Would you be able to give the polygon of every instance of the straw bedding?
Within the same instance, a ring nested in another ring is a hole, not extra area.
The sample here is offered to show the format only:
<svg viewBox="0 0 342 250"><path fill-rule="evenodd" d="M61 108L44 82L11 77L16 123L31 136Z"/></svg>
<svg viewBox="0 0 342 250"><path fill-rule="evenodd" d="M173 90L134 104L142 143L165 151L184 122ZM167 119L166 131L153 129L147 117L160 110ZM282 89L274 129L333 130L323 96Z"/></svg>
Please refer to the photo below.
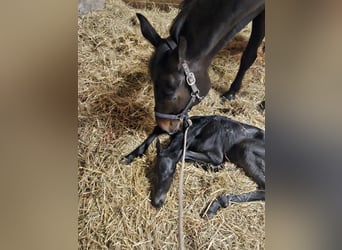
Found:
<svg viewBox="0 0 342 250"><path fill-rule="evenodd" d="M156 151L153 143L145 156L136 159L130 166L122 165L119 160L141 143L152 130L155 123L153 115L154 102L153 95L153 87L148 74L148 60L154 48L142 36L135 14L136 10L117 0L106 2L106 8L78 18L79 36L78 42L79 70L78 116L79 166L79 216L78 221L80 249L177 249L178 197L178 171L164 205L159 211L150 205L151 186L155 177L153 172L154 160ZM225 209L221 209L213 219L205 220L198 216L208 203L218 195L226 192L237 193L252 191L257 187L241 170L228 163L225 170L216 173L207 172L187 162L184 174L184 229L186 249L265 249L265 202L256 202L241 204L234 204ZM264 113L257 109L258 103L264 100L265 81L264 54L260 51L258 58L244 78L243 86L236 100L229 102L222 102L220 96L228 87L234 78L238 68L241 53L246 45L250 29L250 24L225 48L216 56L209 71L213 85L207 97L191 111L189 115L225 115L234 119L264 128ZM166 36L172 20L178 14L178 9L171 8L169 12L164 12L154 9L138 11L147 16L161 36Z"/></svg>

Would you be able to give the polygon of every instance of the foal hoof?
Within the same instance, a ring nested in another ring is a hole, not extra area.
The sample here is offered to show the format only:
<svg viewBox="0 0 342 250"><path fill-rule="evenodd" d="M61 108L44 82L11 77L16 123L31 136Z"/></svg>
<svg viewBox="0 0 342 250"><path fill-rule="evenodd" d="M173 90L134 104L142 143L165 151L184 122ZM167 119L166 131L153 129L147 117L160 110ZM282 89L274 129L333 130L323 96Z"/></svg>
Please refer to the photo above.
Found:
<svg viewBox="0 0 342 250"><path fill-rule="evenodd" d="M213 218L216 214L215 213L207 212L203 212L200 216L204 219L208 219L209 220Z"/></svg>
<svg viewBox="0 0 342 250"><path fill-rule="evenodd" d="M133 160L133 158L128 156L124 156L126 157L122 157L120 160L120 163L124 165L129 165Z"/></svg>
<svg viewBox="0 0 342 250"><path fill-rule="evenodd" d="M265 105L265 100L261 102L258 106L260 110L260 111L264 111L265 109L265 107L266 103Z"/></svg>
<svg viewBox="0 0 342 250"><path fill-rule="evenodd" d="M212 207L211 208L210 203L202 212L200 215L203 219L209 219L207 220L212 219L217 213L217 209L216 212L214 208L213 210Z"/></svg>
<svg viewBox="0 0 342 250"><path fill-rule="evenodd" d="M210 219L214 217L217 213L218 210L222 208L225 208L230 205L230 195L219 195L214 201L209 204L203 212L201 216L202 218L206 218Z"/></svg>
<svg viewBox="0 0 342 250"><path fill-rule="evenodd" d="M209 203L203 211L202 210L201 217L204 219L211 219L216 215L218 210L220 209L220 205L217 200L212 201L214 202Z"/></svg>

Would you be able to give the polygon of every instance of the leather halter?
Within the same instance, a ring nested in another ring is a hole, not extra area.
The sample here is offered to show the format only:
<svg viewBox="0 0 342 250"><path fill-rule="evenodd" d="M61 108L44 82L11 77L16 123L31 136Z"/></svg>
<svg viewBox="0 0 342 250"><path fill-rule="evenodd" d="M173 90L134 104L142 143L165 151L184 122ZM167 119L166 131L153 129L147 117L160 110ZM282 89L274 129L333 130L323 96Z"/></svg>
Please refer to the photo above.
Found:
<svg viewBox="0 0 342 250"><path fill-rule="evenodd" d="M174 120L178 120L183 121L184 119L188 120L188 112L197 99L200 101L205 97L199 95L199 90L196 84L196 79L194 73L190 71L188 64L187 64L185 60L182 64L182 68L183 68L186 80L187 85L191 88L191 97L189 101L183 110L178 114L168 114L162 113L155 111L155 116L159 118L162 118ZM168 51L169 49L173 50L177 47L176 43L171 39L169 38L165 40L166 42L167 43L162 45L167 45Z"/></svg>

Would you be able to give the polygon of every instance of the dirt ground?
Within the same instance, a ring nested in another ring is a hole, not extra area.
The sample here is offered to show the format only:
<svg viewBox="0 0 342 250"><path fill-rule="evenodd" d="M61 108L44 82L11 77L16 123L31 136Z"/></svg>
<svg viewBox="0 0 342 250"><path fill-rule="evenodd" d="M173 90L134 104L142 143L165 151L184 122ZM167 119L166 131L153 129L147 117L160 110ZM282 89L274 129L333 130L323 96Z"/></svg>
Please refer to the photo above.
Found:
<svg viewBox="0 0 342 250"><path fill-rule="evenodd" d="M179 10L172 7L169 12L162 12L157 9L143 10L136 10L117 0L106 1L106 8L79 17L78 24L79 89L78 93L79 187L79 216L78 221L80 249L177 249L178 215L178 170L164 205L159 211L150 204L151 185L154 178L153 168L156 151L154 143L144 156L136 159L128 166L120 164L121 158L140 144L152 130L155 124L153 111L154 107L153 87L148 74L148 62L153 50L152 46L142 37L135 13L139 12L145 15L163 37L167 35L171 23ZM200 213L208 203L222 193L240 193L255 190L256 184L247 177L242 170L228 163L225 169L219 172L207 172L187 162L184 172L184 229L186 249L265 249L265 202L254 202L242 204L233 204L225 209L221 209L212 220L201 219ZM219 96L227 89L234 78L238 68L241 54L247 43L250 30L250 25L239 33L235 39L215 57L209 71L212 82L212 87L207 97L198 105L193 108L189 115L222 115L265 129L265 114L258 109L258 104L265 99L265 56L261 49L256 61L245 76L241 91L235 100L222 102Z"/></svg>

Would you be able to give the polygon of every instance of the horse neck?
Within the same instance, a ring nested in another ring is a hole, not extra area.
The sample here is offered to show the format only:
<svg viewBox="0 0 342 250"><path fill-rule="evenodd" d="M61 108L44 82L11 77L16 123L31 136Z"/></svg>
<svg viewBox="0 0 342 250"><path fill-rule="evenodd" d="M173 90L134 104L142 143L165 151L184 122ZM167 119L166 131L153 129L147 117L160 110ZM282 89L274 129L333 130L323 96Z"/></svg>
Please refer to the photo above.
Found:
<svg viewBox="0 0 342 250"><path fill-rule="evenodd" d="M197 33L190 29L187 29L187 27L184 27L179 34L175 34L171 33L170 36L173 39L178 43L180 38L178 37L183 36L187 42L186 60L200 66L202 68L208 68L212 60L216 53L215 46L217 44L210 43L211 46L208 46L208 37L203 33Z"/></svg>
<svg viewBox="0 0 342 250"><path fill-rule="evenodd" d="M224 1L214 0L210 1L204 0L194 0L190 1L186 1L181 11L175 19L170 31L171 36L177 43L182 35L187 41L187 59L194 61L198 61L200 64L209 66L213 58L221 48L225 46L228 41L250 21L252 16L258 14L264 6L262 0L255 0L259 4L256 4L252 1L244 0L230 0ZM238 8L234 7L241 1L242 1L246 8ZM233 15L231 10L236 9Z"/></svg>

